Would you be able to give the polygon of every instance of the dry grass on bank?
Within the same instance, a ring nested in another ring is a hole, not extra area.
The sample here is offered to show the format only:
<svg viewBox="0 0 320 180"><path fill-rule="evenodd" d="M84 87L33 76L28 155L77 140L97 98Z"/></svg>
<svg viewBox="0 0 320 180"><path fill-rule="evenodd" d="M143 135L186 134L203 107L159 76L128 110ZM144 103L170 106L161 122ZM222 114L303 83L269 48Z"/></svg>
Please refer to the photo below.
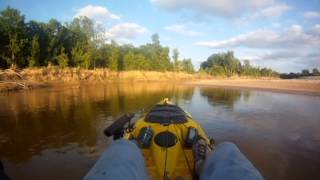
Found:
<svg viewBox="0 0 320 180"><path fill-rule="evenodd" d="M5 70L0 70L0 91L13 91L17 90L30 89L40 87L44 87L51 83L62 83L95 82L101 83L114 82L126 82L147 81L151 81L155 82L160 81L181 81L203 79L207 79L211 76L204 74L190 74L182 72L167 72L145 71L125 71L119 72L115 71L111 71L107 69L99 69L89 70L77 68L62 68L51 66L51 67L35 68L28 68L20 70L7 69Z"/></svg>
<svg viewBox="0 0 320 180"><path fill-rule="evenodd" d="M201 78L205 78L205 75L191 74L186 73L182 72L167 72L145 71L121 71L119 72L115 71L111 71L107 69L99 69L89 70L77 68L63 68L63 69L56 67L45 67L43 68L27 68L19 71L19 70L14 71L10 69L4 70L0 70L0 81L17 81L21 80L43 82L47 82L56 81L63 82L86 81L107 81L105 82L114 81L158 81L181 80L189 80Z"/></svg>
<svg viewBox="0 0 320 180"><path fill-rule="evenodd" d="M200 77L195 74L190 74L182 72L174 73L176 72L167 72L145 71L121 71L119 72L115 71L111 71L107 69L99 69L89 70L77 68L66 68L62 69L57 67L50 67L46 68L28 68L21 71L21 75L26 79L31 80L45 82L55 81L64 82L84 81L95 82L132 81L153 81L188 80L197 79Z"/></svg>

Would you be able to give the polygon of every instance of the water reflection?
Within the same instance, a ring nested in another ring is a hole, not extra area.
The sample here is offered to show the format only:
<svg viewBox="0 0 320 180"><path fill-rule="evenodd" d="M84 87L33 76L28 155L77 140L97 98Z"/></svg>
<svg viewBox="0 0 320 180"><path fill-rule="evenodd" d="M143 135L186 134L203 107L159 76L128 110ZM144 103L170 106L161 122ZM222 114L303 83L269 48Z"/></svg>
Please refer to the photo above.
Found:
<svg viewBox="0 0 320 180"><path fill-rule="evenodd" d="M35 155L40 155L43 150L48 149L62 149L56 151L59 153L73 149L72 143L76 143L77 148L82 148L81 153L92 152L104 137L101 133L104 127L113 120L113 117L125 112L134 112L152 105L165 97L173 98L178 100L181 98L191 99L193 94L193 87L188 87L169 84L121 84L108 84L110 85L80 86L76 86L70 89L61 89L40 90L23 93L9 94L8 97L4 95L0 96L0 119L1 123L0 130L0 157L5 159L11 163L17 164L27 162Z"/></svg>
<svg viewBox="0 0 320 180"><path fill-rule="evenodd" d="M320 97L307 96L255 91L231 90L216 88L185 86L177 84L161 83L140 83L138 84L78 85L71 87L62 86L50 89L35 90L28 92L0 94L0 158L5 164L8 172L12 179L81 179L93 164L108 144L109 140L102 133L104 128L113 121L116 116L126 112L137 112L152 105L165 97L169 97L194 116L210 136L214 137L217 142L226 141L234 141L244 153L262 173L268 179L320 179L320 174L318 170L320 166Z"/></svg>
<svg viewBox="0 0 320 180"><path fill-rule="evenodd" d="M217 95L220 90L208 89L200 89L200 93L203 100L208 102L208 104L202 104L201 110L197 109L189 109L197 117L210 136L215 137L217 142L226 141L232 141L236 143L245 154L263 174L268 179L319 179L320 175L318 167L320 167L320 123L319 119L320 115L320 97L314 97L299 95L253 91L241 91L233 92L230 90L229 94L236 96L228 98L224 96L225 92L222 91L221 96Z"/></svg>
<svg viewBox="0 0 320 180"><path fill-rule="evenodd" d="M212 88L201 88L200 91L201 95L207 98L208 102L212 105L214 106L219 105L224 105L230 108L233 108L235 102L236 102L240 99L241 95L241 94L240 90L232 90L222 89L216 88L218 89ZM249 91L246 91L245 94L245 98L249 99L250 94Z"/></svg>

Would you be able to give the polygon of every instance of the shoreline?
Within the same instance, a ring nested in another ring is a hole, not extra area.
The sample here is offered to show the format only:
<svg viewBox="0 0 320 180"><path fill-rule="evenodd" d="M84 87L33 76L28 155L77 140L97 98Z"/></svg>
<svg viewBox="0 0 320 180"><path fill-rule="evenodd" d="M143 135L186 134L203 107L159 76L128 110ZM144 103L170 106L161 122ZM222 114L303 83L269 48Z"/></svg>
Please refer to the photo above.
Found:
<svg viewBox="0 0 320 180"><path fill-rule="evenodd" d="M146 71L125 71L117 72L104 69L87 70L76 68L70 68L60 69L56 67L45 67L43 68L29 68L18 71L9 69L5 70L0 70L0 93L7 92L15 92L43 88L49 88L59 84L60 85L68 87L68 85L79 85L84 83L95 84L124 83L151 83L170 82L188 85L203 86L234 89L248 89L264 91L269 91L296 94L313 95L320 96L320 79L282 79L263 77L256 78L246 77L240 77L220 78L214 77L199 73L191 74L180 72L168 72Z"/></svg>
<svg viewBox="0 0 320 180"><path fill-rule="evenodd" d="M51 83L43 82L25 81L3 81L1 82L0 83L0 93L13 92L17 92L26 90L30 90L43 88L47 88L51 87Z"/></svg>
<svg viewBox="0 0 320 180"><path fill-rule="evenodd" d="M186 82L187 85L193 85L210 87L225 88L231 89L250 90L268 91L275 92L279 92L293 94L298 94L316 96L320 96L320 80L313 80L297 79L285 80L281 79L275 80L248 79L217 79L213 80L202 80L196 81Z"/></svg>
<svg viewBox="0 0 320 180"><path fill-rule="evenodd" d="M112 71L108 69L96 69L90 70L78 68L61 68L54 66L50 67L34 68L28 68L20 70L9 69L1 70L0 68L0 92L14 92L18 91L49 87L56 84L62 84L66 85L70 84L93 83L97 83L101 84L112 83L139 82L174 82L201 79L208 79L208 76L197 74L191 74L183 72L177 72L167 71L163 72L155 71Z"/></svg>
<svg viewBox="0 0 320 180"><path fill-rule="evenodd" d="M26 82L7 82L0 84L0 93L11 92L17 92L26 90L30 90L43 88L47 88L59 86L68 87L80 86L82 84L95 84L130 83L160 83L173 82L186 85L206 87L224 88L228 89L247 90L253 90L275 92L293 94L307 95L316 96L320 96L320 80L307 80L303 79L285 80L277 80L245 79L212 79L208 80L204 80L192 81L185 82L181 80L171 81L157 81L153 80L149 81L122 81L114 82L116 81L106 82L84 81L70 81L72 82L57 81L35 82L36 81Z"/></svg>

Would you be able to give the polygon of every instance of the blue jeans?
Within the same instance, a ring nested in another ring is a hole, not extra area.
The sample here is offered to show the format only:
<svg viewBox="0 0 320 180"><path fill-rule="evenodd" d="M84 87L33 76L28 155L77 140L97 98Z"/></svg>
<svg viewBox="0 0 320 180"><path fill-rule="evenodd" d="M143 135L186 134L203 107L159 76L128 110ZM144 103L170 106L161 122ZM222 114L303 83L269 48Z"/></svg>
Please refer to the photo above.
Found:
<svg viewBox="0 0 320 180"><path fill-rule="evenodd" d="M123 140L114 141L84 178L86 180L111 180L115 179L120 180L147 180L148 178L144 160L141 151L136 144L130 141L121 139ZM213 153L208 156L204 165L200 178L202 180L220 179L225 180L260 180L264 179L254 166L250 162L240 151L235 144L229 142L225 142L218 145Z"/></svg>

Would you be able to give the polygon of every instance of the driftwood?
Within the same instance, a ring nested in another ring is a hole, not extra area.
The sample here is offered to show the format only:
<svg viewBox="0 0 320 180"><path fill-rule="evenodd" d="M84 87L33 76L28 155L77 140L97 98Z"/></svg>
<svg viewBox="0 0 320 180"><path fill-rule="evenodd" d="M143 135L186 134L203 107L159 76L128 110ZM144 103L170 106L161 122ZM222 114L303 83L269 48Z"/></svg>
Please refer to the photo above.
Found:
<svg viewBox="0 0 320 180"><path fill-rule="evenodd" d="M82 79L87 80L92 76L94 76L92 75L94 74L90 73L88 74Z"/></svg>
<svg viewBox="0 0 320 180"><path fill-rule="evenodd" d="M21 74L16 71L15 71L11 69L7 69L3 71L0 71L0 79L2 75L4 77L9 77L10 79L10 76L15 76L22 80L25 80Z"/></svg>
<svg viewBox="0 0 320 180"><path fill-rule="evenodd" d="M10 69L7 69L3 71L0 71L0 79L8 79L10 80L0 81L0 84L12 84L16 85L20 87L22 87L22 89L30 89L28 85L28 81L25 79L24 79L22 75L14 70ZM17 77L19 80L17 81L13 78L11 76ZM4 78L1 78L2 77Z"/></svg>
<svg viewBox="0 0 320 180"><path fill-rule="evenodd" d="M0 81L0 84L14 84L19 86L23 88L24 89L30 90L28 89L30 89L26 82L22 82L12 81Z"/></svg>

